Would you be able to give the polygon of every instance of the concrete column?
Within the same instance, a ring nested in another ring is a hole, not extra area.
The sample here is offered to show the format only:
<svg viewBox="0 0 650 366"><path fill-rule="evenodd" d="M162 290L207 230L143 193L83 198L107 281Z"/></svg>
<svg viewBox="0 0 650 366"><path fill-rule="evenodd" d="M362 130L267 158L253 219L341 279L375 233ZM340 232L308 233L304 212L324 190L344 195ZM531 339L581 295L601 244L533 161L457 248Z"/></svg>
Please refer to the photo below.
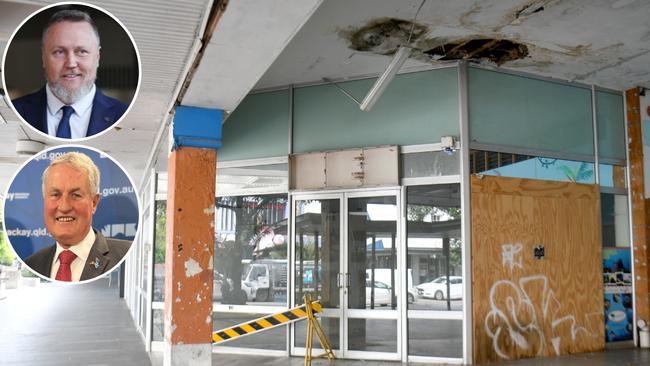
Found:
<svg viewBox="0 0 650 366"><path fill-rule="evenodd" d="M165 272L165 305L164 312L165 334L164 366L207 366L212 364L212 309L214 258L214 231L217 149L220 145L221 133L221 111L217 110L178 106L176 110L173 129L174 149L169 157L168 169L167 224L167 238Z"/></svg>

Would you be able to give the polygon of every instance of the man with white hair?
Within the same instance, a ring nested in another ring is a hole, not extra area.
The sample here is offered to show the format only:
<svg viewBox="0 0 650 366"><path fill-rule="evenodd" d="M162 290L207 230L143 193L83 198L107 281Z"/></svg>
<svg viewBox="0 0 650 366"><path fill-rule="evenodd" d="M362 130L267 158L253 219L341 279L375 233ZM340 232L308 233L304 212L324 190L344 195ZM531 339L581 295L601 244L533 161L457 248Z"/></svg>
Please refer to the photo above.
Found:
<svg viewBox="0 0 650 366"><path fill-rule="evenodd" d="M88 280L108 272L120 262L130 247L131 242L106 238L98 231L92 228L92 217L96 210L100 199L99 188L100 172L92 160L85 154L78 152L69 152L54 159L43 173L42 184L44 203L44 219L48 232L57 241L54 245L44 248L27 258L25 262L31 269L46 277L61 281L71 282Z"/></svg>
<svg viewBox="0 0 650 366"><path fill-rule="evenodd" d="M127 109L127 105L118 100L104 95L95 85L100 56L100 37L96 26L91 17L82 10L61 10L53 14L43 31L41 52L44 71L47 81L46 85L37 92L15 99L12 103L20 115L31 125L45 134L62 138L73 139L91 136L103 131L117 122Z"/></svg>

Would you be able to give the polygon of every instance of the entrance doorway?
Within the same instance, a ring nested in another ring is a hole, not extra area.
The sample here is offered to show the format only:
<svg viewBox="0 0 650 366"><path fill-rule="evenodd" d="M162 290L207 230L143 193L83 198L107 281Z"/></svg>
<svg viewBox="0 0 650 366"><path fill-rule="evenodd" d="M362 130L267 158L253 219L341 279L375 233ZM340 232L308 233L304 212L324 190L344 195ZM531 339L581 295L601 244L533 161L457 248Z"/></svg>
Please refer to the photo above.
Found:
<svg viewBox="0 0 650 366"><path fill-rule="evenodd" d="M347 193L303 195L294 195L292 202L294 219L292 243L294 249L292 277L294 285L293 305L302 304L303 294L310 293L312 298L320 300L324 308L321 318L322 325L337 356L343 358L380 359L400 360L401 351L400 340L400 308L407 298L401 299L400 262L398 258L400 199L399 190L384 190ZM296 323L292 333L291 348L292 354L304 354L306 324Z"/></svg>

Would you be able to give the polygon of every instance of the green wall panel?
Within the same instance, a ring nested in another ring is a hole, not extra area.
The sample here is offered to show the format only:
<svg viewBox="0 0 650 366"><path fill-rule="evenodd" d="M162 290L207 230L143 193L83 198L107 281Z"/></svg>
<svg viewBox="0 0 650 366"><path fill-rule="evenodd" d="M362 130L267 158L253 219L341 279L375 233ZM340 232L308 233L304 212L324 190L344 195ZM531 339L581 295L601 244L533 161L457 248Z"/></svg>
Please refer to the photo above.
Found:
<svg viewBox="0 0 650 366"><path fill-rule="evenodd" d="M219 161L223 161L284 156L288 154L289 99L289 90L283 90L264 93L248 94L223 125L223 134L222 145L217 154Z"/></svg>
<svg viewBox="0 0 650 366"><path fill-rule="evenodd" d="M324 85L296 88L294 92L294 112L293 143L294 153L392 144L401 145L432 143L439 143L442 136L459 136L458 75L456 67L398 75L392 82L370 112L364 112L334 85ZM374 78L340 83L339 85L360 100L364 97L374 83Z"/></svg>
<svg viewBox="0 0 650 366"><path fill-rule="evenodd" d="M591 90L586 88L502 73L475 68L469 68L469 106L470 138L472 142L562 153L593 156L593 126L591 102Z"/></svg>
<svg viewBox="0 0 650 366"><path fill-rule="evenodd" d="M625 131L624 108L623 94L600 91L596 91L596 110L598 130L599 155L601 158L625 160Z"/></svg>

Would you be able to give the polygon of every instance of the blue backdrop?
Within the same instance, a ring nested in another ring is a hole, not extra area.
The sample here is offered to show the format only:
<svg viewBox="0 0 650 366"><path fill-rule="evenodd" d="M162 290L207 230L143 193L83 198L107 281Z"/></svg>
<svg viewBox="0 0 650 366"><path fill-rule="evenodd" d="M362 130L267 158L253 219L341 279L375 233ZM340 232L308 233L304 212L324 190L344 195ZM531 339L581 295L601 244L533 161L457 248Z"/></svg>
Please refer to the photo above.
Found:
<svg viewBox="0 0 650 366"><path fill-rule="evenodd" d="M54 239L47 233L43 217L42 174L52 159L69 151L79 151L89 156L95 163L100 171L100 192L101 198L97 209L93 217L92 226L99 231L106 237L129 240L133 240L137 232L139 213L137 197L134 187L125 173L112 159L91 149L79 147L66 146L53 149L40 153L27 163L17 174L10 185L5 201L4 213L6 231L10 242L19 257L24 259L40 249L54 244Z"/></svg>

